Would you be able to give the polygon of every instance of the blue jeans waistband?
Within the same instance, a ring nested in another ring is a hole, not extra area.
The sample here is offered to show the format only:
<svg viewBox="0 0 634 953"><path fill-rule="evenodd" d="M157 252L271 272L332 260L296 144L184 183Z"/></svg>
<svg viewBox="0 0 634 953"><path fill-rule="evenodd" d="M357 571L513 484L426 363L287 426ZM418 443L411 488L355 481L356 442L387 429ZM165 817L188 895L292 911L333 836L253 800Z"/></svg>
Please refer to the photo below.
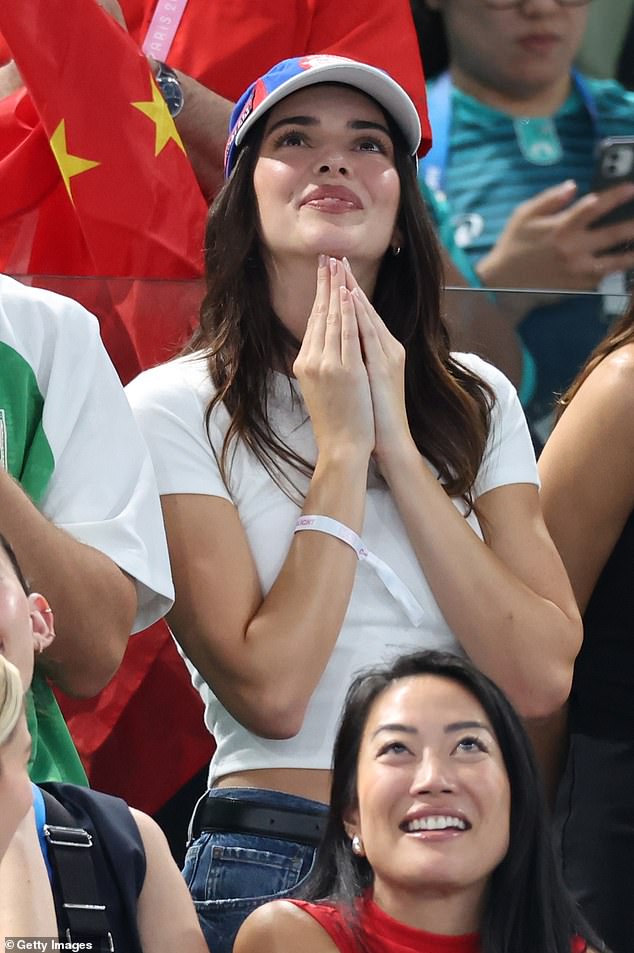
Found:
<svg viewBox="0 0 634 953"><path fill-rule="evenodd" d="M317 847L323 833L328 806L316 801L281 792L247 788L214 788L207 792L196 805L190 825L189 841L203 831L215 831L253 834L291 840Z"/></svg>

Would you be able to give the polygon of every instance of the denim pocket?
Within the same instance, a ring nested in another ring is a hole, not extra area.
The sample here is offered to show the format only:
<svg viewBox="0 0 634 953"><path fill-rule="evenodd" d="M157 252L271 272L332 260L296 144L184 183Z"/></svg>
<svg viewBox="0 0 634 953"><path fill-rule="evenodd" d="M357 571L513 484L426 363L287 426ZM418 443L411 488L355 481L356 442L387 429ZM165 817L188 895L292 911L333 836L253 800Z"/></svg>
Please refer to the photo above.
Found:
<svg viewBox="0 0 634 953"><path fill-rule="evenodd" d="M203 835L192 845L186 857L184 875L194 899L200 901L250 899L263 900L296 887L308 859L312 859L313 850L304 846L271 838L255 837L246 838L233 835L208 833Z"/></svg>
<svg viewBox="0 0 634 953"><path fill-rule="evenodd" d="M246 916L263 903L290 894L304 881L311 869L315 852L312 847L265 837L210 833L200 835L187 852L183 873L193 898L195 907L210 949L215 953L230 953L235 935Z"/></svg>

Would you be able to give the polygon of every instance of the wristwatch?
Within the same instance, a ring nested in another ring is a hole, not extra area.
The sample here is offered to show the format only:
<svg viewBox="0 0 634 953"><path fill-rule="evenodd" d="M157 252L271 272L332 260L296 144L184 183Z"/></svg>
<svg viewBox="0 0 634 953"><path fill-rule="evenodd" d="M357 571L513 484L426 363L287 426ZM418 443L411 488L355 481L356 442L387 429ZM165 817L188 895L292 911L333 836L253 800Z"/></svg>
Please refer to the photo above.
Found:
<svg viewBox="0 0 634 953"><path fill-rule="evenodd" d="M156 61L158 66L155 76L155 80L160 91L166 103L169 112L172 118L177 117L183 109L184 103L184 93L176 73L171 67L161 61Z"/></svg>

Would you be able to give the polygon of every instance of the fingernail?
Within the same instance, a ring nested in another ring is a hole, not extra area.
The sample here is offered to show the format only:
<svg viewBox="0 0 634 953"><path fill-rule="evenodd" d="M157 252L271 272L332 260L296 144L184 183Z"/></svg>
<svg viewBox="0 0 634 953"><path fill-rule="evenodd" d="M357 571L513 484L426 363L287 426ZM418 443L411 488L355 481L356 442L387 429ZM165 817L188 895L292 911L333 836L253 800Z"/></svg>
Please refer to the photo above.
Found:
<svg viewBox="0 0 634 953"><path fill-rule="evenodd" d="M320 254L318 258L318 267L321 268L326 268L327 258L325 254Z"/></svg>
<svg viewBox="0 0 634 953"><path fill-rule="evenodd" d="M577 185L575 179L566 179L560 186L561 191L567 191L571 189L576 189Z"/></svg>
<svg viewBox="0 0 634 953"><path fill-rule="evenodd" d="M337 271L337 267L338 263L336 259L331 257L332 258L329 259L330 271L332 275L336 275Z"/></svg>
<svg viewBox="0 0 634 953"><path fill-rule="evenodd" d="M350 264L347 258L347 257L344 256L342 260L345 270L351 273L351 269Z"/></svg>

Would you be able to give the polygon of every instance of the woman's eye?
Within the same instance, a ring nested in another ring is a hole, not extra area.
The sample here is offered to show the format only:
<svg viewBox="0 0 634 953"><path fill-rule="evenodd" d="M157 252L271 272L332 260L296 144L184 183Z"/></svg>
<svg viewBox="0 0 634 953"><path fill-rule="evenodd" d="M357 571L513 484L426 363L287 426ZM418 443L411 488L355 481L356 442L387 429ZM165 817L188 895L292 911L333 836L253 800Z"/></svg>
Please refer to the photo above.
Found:
<svg viewBox="0 0 634 953"><path fill-rule="evenodd" d="M464 752L487 752L488 748L484 742L479 737L473 736L467 736L459 741L456 748Z"/></svg>
<svg viewBox="0 0 634 953"><path fill-rule="evenodd" d="M379 751L379 755L388 754L400 754L409 750L407 748L402 742L394 741L383 745Z"/></svg>
<svg viewBox="0 0 634 953"><path fill-rule="evenodd" d="M275 140L275 147L292 146L298 146L304 144L305 140L304 134L298 131L292 130L284 133Z"/></svg>
<svg viewBox="0 0 634 953"><path fill-rule="evenodd" d="M358 142L358 147L359 151L376 152L376 153L385 154L387 153L387 147L385 143L379 139L373 138L364 138Z"/></svg>

